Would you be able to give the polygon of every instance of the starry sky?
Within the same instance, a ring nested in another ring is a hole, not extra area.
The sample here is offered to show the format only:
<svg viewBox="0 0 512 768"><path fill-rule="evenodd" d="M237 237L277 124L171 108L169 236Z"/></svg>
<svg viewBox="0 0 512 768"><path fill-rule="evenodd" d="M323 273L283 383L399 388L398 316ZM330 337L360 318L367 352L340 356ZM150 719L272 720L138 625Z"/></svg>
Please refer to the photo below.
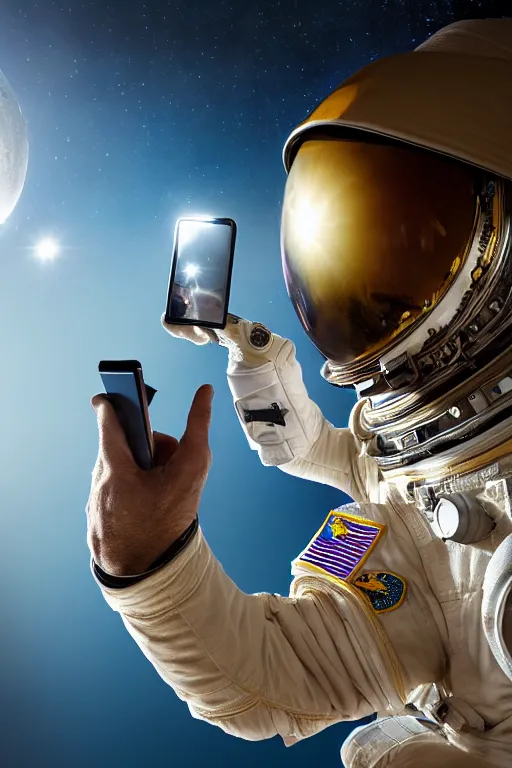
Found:
<svg viewBox="0 0 512 768"><path fill-rule="evenodd" d="M289 131L341 80L376 57L410 49L445 24L458 19L506 14L508 2L426 2L422 0L258 0L194 0L167 2L2 0L0 11L0 66L17 94L30 128L30 161L25 189L17 209L0 231L0 341L2 360L0 427L0 562L2 629L0 636L0 762L8 768L141 768L155 764L178 766L309 766L314 760L326 768L339 766L339 747L351 726L339 725L288 750L277 740L247 744L194 719L152 669L104 601L89 572L84 512L97 445L96 423L88 400L102 387L96 370L100 358L140 358L147 382L159 390L151 407L153 428L180 435L195 387L209 381L216 389L211 441L214 461L200 516L208 539L229 574L247 591L288 592L290 562L317 529L328 509L346 501L340 493L262 467L240 431L225 380L225 349L195 347L166 336L158 322L164 308L174 223L178 215L205 214L234 217L239 228L230 306L232 312L264 323L295 341L310 393L333 423L345 425L354 396L327 386L318 375L322 360L301 330L286 295L280 267L279 222L284 180L280 151ZM33 247L44 236L60 243L61 255L49 264L35 260Z"/></svg>

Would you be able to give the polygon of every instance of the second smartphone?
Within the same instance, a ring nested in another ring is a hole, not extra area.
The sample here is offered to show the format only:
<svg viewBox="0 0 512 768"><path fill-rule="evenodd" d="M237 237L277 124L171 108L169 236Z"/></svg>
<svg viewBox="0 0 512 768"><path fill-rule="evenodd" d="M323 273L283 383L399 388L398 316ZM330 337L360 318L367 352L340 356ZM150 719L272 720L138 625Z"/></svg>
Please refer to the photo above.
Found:
<svg viewBox="0 0 512 768"><path fill-rule="evenodd" d="M125 434L136 463L144 470L150 470L153 466L154 444L149 414L148 391L152 397L155 391L147 387L144 382L141 363L136 360L120 360L118 361L101 361L99 365L99 372L107 394Z"/></svg>

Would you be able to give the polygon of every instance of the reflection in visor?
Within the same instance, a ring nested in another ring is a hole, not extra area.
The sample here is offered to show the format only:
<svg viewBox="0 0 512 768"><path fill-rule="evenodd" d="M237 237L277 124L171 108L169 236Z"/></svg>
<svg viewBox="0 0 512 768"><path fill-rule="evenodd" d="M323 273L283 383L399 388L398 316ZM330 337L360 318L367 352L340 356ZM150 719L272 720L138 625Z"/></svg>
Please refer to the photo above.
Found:
<svg viewBox="0 0 512 768"><path fill-rule="evenodd" d="M469 167L434 154L401 146L347 141L325 137L307 140L297 153L287 181L282 216L283 269L288 292L303 326L321 352L334 363L345 364L379 351L424 312L439 301L463 263L471 236L475 215L476 196L474 172Z"/></svg>

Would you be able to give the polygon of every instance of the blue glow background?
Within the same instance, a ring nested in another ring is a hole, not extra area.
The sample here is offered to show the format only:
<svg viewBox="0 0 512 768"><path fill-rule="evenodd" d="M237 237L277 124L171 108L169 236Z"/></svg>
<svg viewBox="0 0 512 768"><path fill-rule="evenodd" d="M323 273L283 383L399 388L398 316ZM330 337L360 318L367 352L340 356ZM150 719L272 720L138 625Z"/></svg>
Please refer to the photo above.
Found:
<svg viewBox="0 0 512 768"><path fill-rule="evenodd" d="M147 382L159 390L151 409L154 428L180 435L195 387L208 380L216 389L211 441L215 460L203 501L202 519L209 541L231 576L244 590L288 592L289 563L317 530L329 508L344 503L340 493L263 468L246 444L234 415L224 375L225 350L199 349L169 338L161 329L174 221L178 215L205 213L236 218L239 231L230 309L238 314L261 321L295 341L310 393L333 423L345 424L353 396L329 387L317 374L322 360L301 331L285 294L279 256L279 219L284 180L280 152L287 134L340 80L375 57L408 49L455 18L502 14L508 3L341 0L246 2L197 0L143 3L3 0L0 10L0 65L19 97L29 124L31 152L27 185L19 206L0 234L1 411L0 478L1 677L0 764L9 768L55 768L175 766L307 766L315 762L327 768L339 765L339 747L351 726L338 726L287 751L278 740L247 744L193 719L149 665L105 603L88 570L84 511L98 438L89 399L101 387L96 367L100 358L141 358ZM30 249L41 236L56 236L64 251L54 264L38 264Z"/></svg>

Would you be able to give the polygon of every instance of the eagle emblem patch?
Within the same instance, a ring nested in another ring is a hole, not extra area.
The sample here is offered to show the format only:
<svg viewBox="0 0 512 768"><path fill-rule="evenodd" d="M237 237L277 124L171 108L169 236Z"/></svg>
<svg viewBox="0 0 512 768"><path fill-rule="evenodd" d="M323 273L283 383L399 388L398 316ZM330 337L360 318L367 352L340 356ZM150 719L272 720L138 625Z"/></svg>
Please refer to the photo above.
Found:
<svg viewBox="0 0 512 768"><path fill-rule="evenodd" d="M370 602L375 612L379 614L392 611L399 607L403 601L407 590L407 586L405 581L402 577L390 572L372 572L362 574L352 581L353 584Z"/></svg>

